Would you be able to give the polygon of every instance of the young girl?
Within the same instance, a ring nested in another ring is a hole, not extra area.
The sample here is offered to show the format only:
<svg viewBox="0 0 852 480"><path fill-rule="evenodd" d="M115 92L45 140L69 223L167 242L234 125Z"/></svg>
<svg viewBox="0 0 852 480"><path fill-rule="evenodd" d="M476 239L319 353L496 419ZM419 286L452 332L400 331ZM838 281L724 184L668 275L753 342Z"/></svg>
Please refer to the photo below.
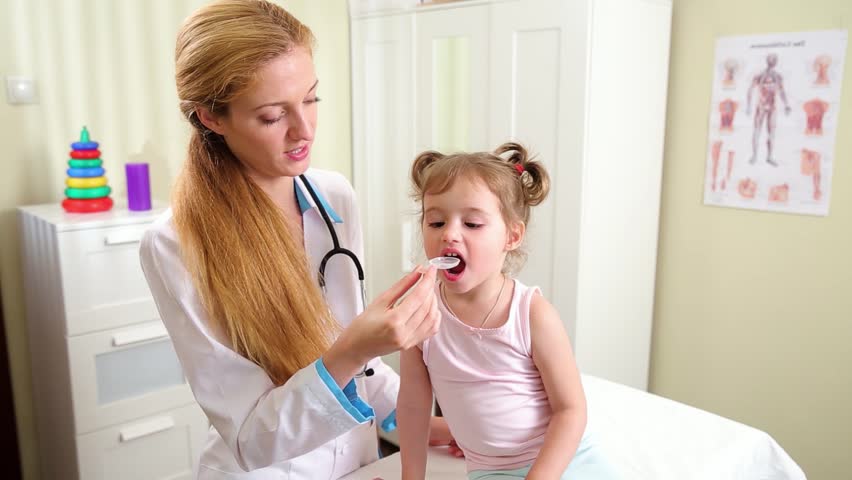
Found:
<svg viewBox="0 0 852 480"><path fill-rule="evenodd" d="M544 201L549 189L549 177L541 163L529 160L526 150L516 143L506 143L493 152L445 155L435 152L422 153L414 162L411 174L416 198L421 202L424 250L428 257L453 256L461 260L455 268L439 272L438 291L442 322L439 334L401 353L401 384L397 407L403 480L424 479L433 390L455 439L465 455L469 479L508 478L593 480L618 478L584 432L586 424L586 401L568 337L556 310L535 287L528 287L507 275L523 261L520 249L532 207Z"/></svg>

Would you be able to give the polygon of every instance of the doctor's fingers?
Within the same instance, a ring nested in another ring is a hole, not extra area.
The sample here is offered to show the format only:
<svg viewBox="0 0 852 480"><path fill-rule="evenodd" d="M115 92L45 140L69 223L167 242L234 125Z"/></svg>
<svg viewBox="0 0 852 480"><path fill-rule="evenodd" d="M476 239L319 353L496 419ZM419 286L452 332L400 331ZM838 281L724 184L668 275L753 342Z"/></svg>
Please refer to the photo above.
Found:
<svg viewBox="0 0 852 480"><path fill-rule="evenodd" d="M410 348L434 336L439 331L441 320L441 316L437 301L437 297L433 297L433 301L429 302L429 307L419 324L415 324L412 318L412 326L416 325L408 339L406 340L404 348Z"/></svg>
<svg viewBox="0 0 852 480"><path fill-rule="evenodd" d="M423 277L423 272L418 269L407 274L388 289L380 294L373 302L385 308L392 308L402 296L403 296ZM435 267L430 267L433 271ZM427 269L426 274L430 273Z"/></svg>
<svg viewBox="0 0 852 480"><path fill-rule="evenodd" d="M414 313L425 305L428 309L428 304L433 301L435 294L435 283L436 271L435 267L431 266L422 276L418 284L411 288L407 295L394 309L403 317L408 318L414 316Z"/></svg>
<svg viewBox="0 0 852 480"><path fill-rule="evenodd" d="M403 348L410 348L435 334L440 320L440 315L437 302L437 297L433 294L428 300L424 301L413 315L407 319L404 328L406 334L403 341Z"/></svg>

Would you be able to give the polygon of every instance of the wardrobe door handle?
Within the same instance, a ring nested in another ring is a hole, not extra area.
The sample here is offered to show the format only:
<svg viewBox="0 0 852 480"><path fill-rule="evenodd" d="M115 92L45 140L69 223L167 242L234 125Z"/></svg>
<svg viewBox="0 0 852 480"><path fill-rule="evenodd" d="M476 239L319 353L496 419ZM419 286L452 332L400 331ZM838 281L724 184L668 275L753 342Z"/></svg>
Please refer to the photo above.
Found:
<svg viewBox="0 0 852 480"><path fill-rule="evenodd" d="M107 246L113 246L136 243L140 242L145 231L138 229L134 230L126 230L112 233L107 235L104 240L104 244Z"/></svg>
<svg viewBox="0 0 852 480"><path fill-rule="evenodd" d="M157 433L168 430L174 427L175 423L174 419L170 417L160 417L147 422L136 424L125 428L120 431L119 437L120 443L128 442Z"/></svg>
<svg viewBox="0 0 852 480"><path fill-rule="evenodd" d="M112 340L112 346L117 347L167 337L168 333L165 327L161 324L143 327L128 331L120 332L113 335Z"/></svg>

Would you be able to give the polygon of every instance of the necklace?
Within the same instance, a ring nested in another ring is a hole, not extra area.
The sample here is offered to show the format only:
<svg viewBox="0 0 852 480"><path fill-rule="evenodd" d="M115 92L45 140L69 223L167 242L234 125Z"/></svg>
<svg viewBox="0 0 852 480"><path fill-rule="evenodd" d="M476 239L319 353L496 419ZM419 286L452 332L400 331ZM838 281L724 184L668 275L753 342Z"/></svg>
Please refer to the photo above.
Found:
<svg viewBox="0 0 852 480"><path fill-rule="evenodd" d="M494 303L491 307L478 328L481 329L483 328L489 319L498 304L503 292L506 282L507 278L504 274L500 289ZM440 290L445 305L448 311L455 317L461 319L451 308L447 299L444 289L444 285L442 282Z"/></svg>

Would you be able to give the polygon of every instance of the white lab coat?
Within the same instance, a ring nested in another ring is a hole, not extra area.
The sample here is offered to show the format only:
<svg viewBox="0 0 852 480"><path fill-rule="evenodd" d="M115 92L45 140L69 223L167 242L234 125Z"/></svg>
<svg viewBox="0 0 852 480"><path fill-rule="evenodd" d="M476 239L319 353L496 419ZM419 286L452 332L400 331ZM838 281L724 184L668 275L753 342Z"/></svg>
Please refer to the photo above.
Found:
<svg viewBox="0 0 852 480"><path fill-rule="evenodd" d="M376 423L394 420L399 378L380 358L369 362L376 374L354 380L358 397L372 407L374 415L357 399L350 401L328 376L323 378L324 367L320 360L299 371L284 385L276 387L260 367L234 351L228 339L212 325L180 256L177 237L169 211L155 222L143 238L140 253L143 268L161 317L169 333L193 394L211 422L207 444L201 456L198 479L335 479L378 459ZM306 175L333 215L343 220L335 225L341 244L363 259L361 231L352 187L343 176L332 172L310 169ZM328 302L338 321L345 326L361 311L360 288L353 263L340 254L327 264ZM304 239L312 272L317 272L320 260L332 247L331 237L314 202L300 181L295 180L303 201Z"/></svg>

